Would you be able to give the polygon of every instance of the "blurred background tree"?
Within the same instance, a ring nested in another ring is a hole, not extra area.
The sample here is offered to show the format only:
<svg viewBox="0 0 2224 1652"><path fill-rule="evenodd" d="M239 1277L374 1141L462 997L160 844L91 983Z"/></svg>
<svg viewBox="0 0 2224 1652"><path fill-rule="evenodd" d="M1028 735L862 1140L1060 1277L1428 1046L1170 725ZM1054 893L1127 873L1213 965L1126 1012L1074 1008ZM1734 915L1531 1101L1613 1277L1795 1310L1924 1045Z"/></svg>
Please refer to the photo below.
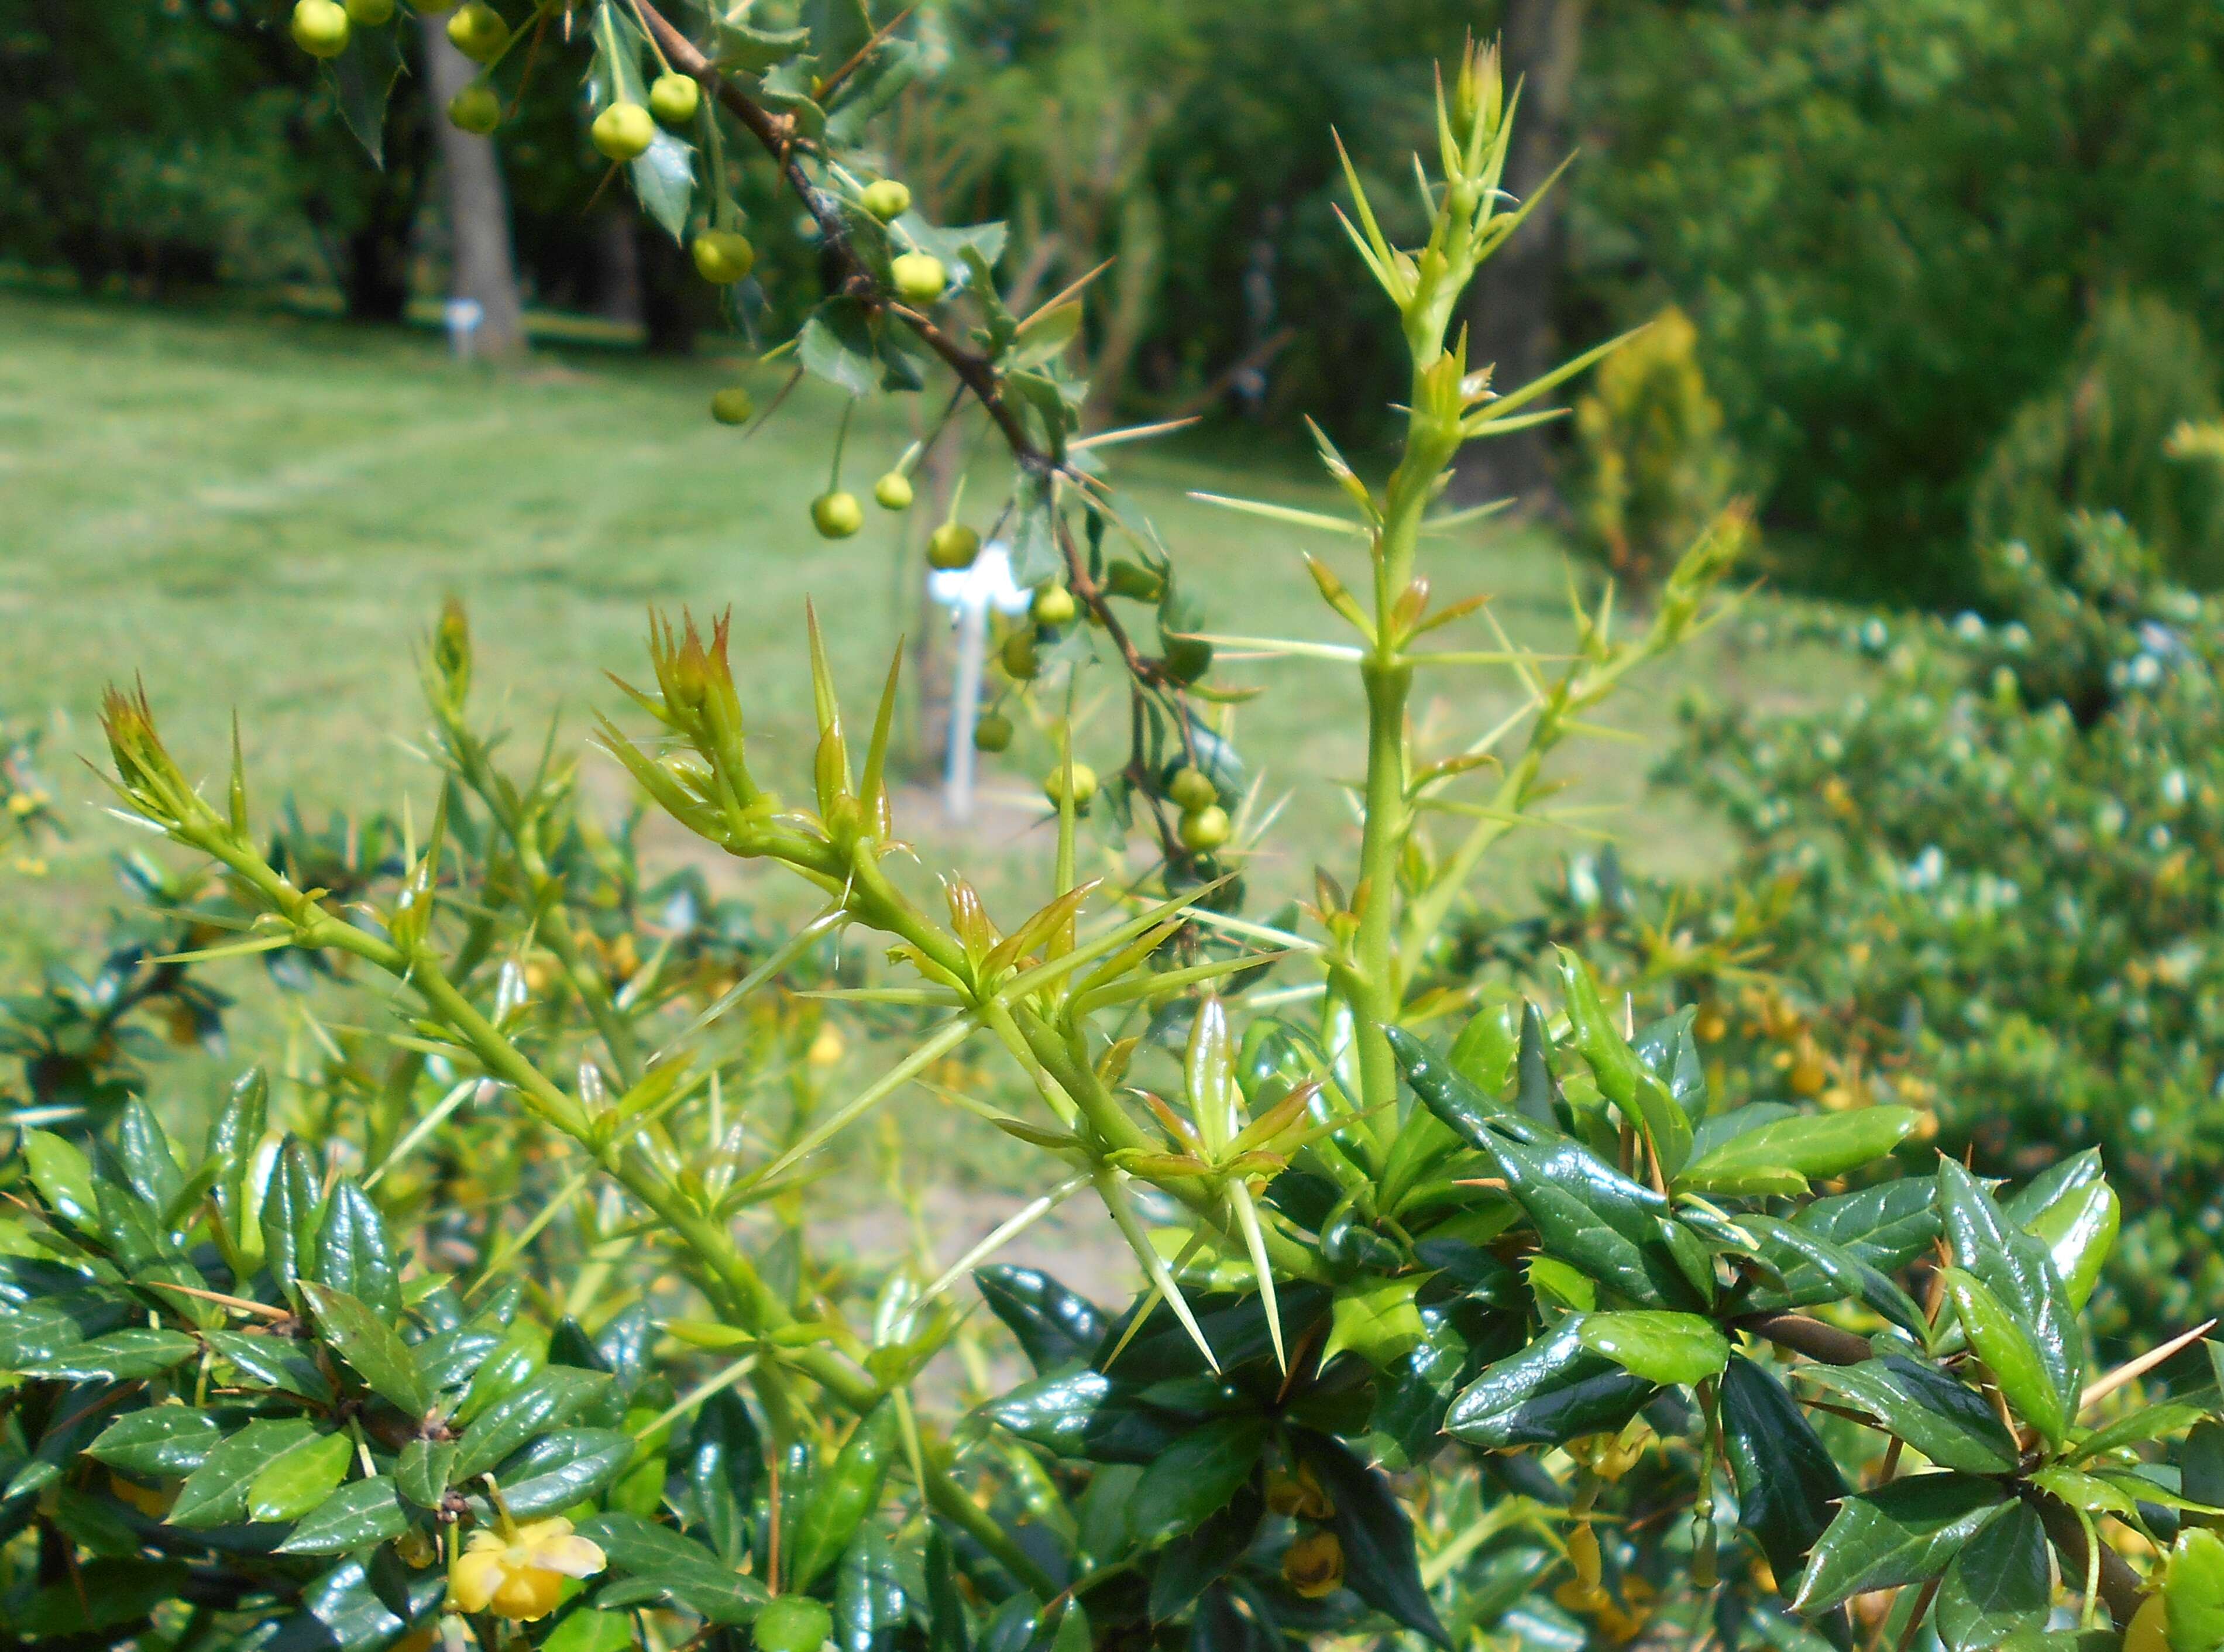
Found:
<svg viewBox="0 0 2224 1652"><path fill-rule="evenodd" d="M1289 434L1296 406L1333 408L1334 434L1364 453L1390 429L1396 351L1379 318L1335 294L1347 250L1333 211L1337 127L1375 197L1417 218L1404 156L1428 125L1423 67L1470 31L1500 34L1529 113L1509 181L1528 193L1573 149L1583 155L1470 307L1471 355L1514 371L1677 306L1691 321L1690 365L1722 410L1718 455L1753 492L1779 582L1916 605L1958 606L1981 598L1970 537L2045 536L2061 503L2122 512L2178 575L2207 585L2224 573L2214 479L2163 457L2150 425L2214 415L2224 270L2208 253L2224 225L2224 13L2176 0L1637 0L1603 9L1576 0L931 0L917 9L924 72L901 96L889 159L959 217L1008 218L1022 286L1046 297L1111 258L1089 316L1092 419L1211 412ZM319 288L355 318L389 321L446 292L456 236L420 62L411 62L388 109L383 171L358 164L329 76L294 51L263 0L0 0L0 263L155 299L211 287ZM519 284L528 310L587 313L672 352L726 322L666 235L611 212L584 130L583 42L549 30L520 110L496 138ZM1560 484L1559 521L1592 533L1605 502L1595 459L1563 427L1501 447L1460 485L1476 498ZM739 314L793 320L818 288L807 246L742 288ZM792 215L764 181L742 181L752 212ZM797 8L769 0L752 14L775 26Z"/></svg>

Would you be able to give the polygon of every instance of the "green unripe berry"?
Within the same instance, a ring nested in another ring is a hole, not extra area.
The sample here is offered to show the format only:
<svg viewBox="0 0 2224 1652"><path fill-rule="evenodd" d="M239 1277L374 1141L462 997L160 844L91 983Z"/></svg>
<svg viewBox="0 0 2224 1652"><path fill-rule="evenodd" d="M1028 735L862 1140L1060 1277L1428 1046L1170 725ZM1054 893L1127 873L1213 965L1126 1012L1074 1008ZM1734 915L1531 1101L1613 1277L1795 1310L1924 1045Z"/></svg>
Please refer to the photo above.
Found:
<svg viewBox="0 0 2224 1652"><path fill-rule="evenodd" d="M891 262L891 275L897 295L912 305L930 305L941 296L947 285L947 271L939 259L927 253L915 252L900 255Z"/></svg>
<svg viewBox="0 0 2224 1652"><path fill-rule="evenodd" d="M1000 646L1000 660L1008 675L1018 681L1032 680L1039 674L1040 664L1034 637L1031 631L1017 630L1008 636Z"/></svg>
<svg viewBox="0 0 2224 1652"><path fill-rule="evenodd" d="M347 12L333 0L299 0L291 16L289 29L294 41L306 54L321 59L331 59L343 53L350 41L351 27Z"/></svg>
<svg viewBox="0 0 2224 1652"><path fill-rule="evenodd" d="M351 22L355 25L370 27L382 26L390 22L395 10L395 0L345 0L345 9Z"/></svg>
<svg viewBox="0 0 2224 1652"><path fill-rule="evenodd" d="M509 28L501 16L482 0L469 0L451 16L445 28L449 40L466 58L483 65L498 57L509 41Z"/></svg>
<svg viewBox="0 0 2224 1652"><path fill-rule="evenodd" d="M481 135L491 133L500 123L502 114L501 100L493 88L483 83L475 83L461 90L448 104L447 113L451 123L462 130Z"/></svg>
<svg viewBox="0 0 2224 1652"><path fill-rule="evenodd" d="M1178 838L1184 847L1194 854L1209 853L1224 845L1231 834L1232 827L1227 811L1215 804L1198 810L1185 813L1178 825Z"/></svg>
<svg viewBox="0 0 2224 1652"><path fill-rule="evenodd" d="M1039 625L1054 628L1069 624L1078 612L1076 599L1065 587L1055 583L1048 583L1035 590L1030 606L1031 616Z"/></svg>
<svg viewBox="0 0 2224 1652"><path fill-rule="evenodd" d="M692 76L667 72L657 77L648 91L648 108L657 119L670 126L681 126L693 120L700 104L701 86Z"/></svg>
<svg viewBox="0 0 2224 1652"><path fill-rule="evenodd" d="M713 418L720 423L736 426L746 423L755 414L754 402L747 389L739 386L731 386L715 391L711 403Z"/></svg>
<svg viewBox="0 0 2224 1652"><path fill-rule="evenodd" d="M1218 801L1217 788L1209 775L1193 766L1185 766L1177 770L1167 785L1166 795L1184 813L1191 813L1213 807Z"/></svg>
<svg viewBox="0 0 2224 1652"><path fill-rule="evenodd" d="M977 750L989 753L1001 753L1008 748L1014 737L1014 726L1010 719L1000 713L989 712L981 716L976 722L973 736L973 744Z"/></svg>
<svg viewBox="0 0 2224 1652"><path fill-rule="evenodd" d="M618 101L598 113L591 127L591 138L596 149L606 157L619 163L633 161L648 149L654 136L655 124L648 110L637 104Z"/></svg>
<svg viewBox="0 0 2224 1652"><path fill-rule="evenodd" d="M775 1597L759 1611L751 1628L754 1639L761 1652L816 1652L831 1636L833 1627L831 1612L825 1605L810 1597L790 1593Z"/></svg>
<svg viewBox="0 0 2224 1652"><path fill-rule="evenodd" d="M811 511L813 525L821 536L831 540L848 538L861 529L864 517L862 503L853 493L836 489L820 496L812 502Z"/></svg>
<svg viewBox="0 0 2224 1652"><path fill-rule="evenodd" d="M861 199L866 212L881 223L888 223L902 216L911 206L912 196L907 186L894 179L881 179L867 187Z"/></svg>
<svg viewBox="0 0 2224 1652"><path fill-rule="evenodd" d="M1077 761L1071 765L1071 775L1072 802L1076 811L1084 810L1097 791L1098 780L1093 769ZM1065 798L1068 776L1065 768L1062 765L1048 773L1044 781L1045 795L1053 806L1060 805Z"/></svg>
<svg viewBox="0 0 2224 1652"><path fill-rule="evenodd" d="M899 471L892 471L882 475L875 483L873 490L875 500L881 508L892 511L901 511L908 509L914 500L914 491L909 478Z"/></svg>
<svg viewBox="0 0 2224 1652"><path fill-rule="evenodd" d="M1167 639L1162 664L1166 675L1177 684L1194 683L1209 671L1213 657L1213 650L1210 643L1194 636Z"/></svg>
<svg viewBox="0 0 2224 1652"><path fill-rule="evenodd" d="M926 554L929 566L938 570L957 570L970 566L978 556L981 543L977 532L965 524L950 521L935 529L929 537Z"/></svg>
<svg viewBox="0 0 2224 1652"><path fill-rule="evenodd" d="M696 235L691 244L691 256L698 274L705 282L717 285L730 285L743 279L754 266L753 244L742 235L732 231L708 230Z"/></svg>

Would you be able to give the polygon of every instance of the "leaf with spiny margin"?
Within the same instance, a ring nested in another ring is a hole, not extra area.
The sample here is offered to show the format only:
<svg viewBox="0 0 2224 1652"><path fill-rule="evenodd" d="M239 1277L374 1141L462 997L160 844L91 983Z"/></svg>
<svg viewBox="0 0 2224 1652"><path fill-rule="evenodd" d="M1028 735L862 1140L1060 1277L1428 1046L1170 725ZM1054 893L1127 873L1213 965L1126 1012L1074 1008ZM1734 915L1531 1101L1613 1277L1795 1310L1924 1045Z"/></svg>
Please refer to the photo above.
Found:
<svg viewBox="0 0 2224 1652"><path fill-rule="evenodd" d="M185 1405L158 1405L127 1414L113 1421L86 1449L86 1455L126 1472L153 1477L184 1476L198 1467L222 1437L218 1424L206 1413Z"/></svg>
<svg viewBox="0 0 2224 1652"><path fill-rule="evenodd" d="M1956 1161L1942 1156L1937 1174L1938 1203L1955 1265L1980 1282L2006 1311L2007 1319L2029 1342L2053 1390L2054 1405L2038 1402L2041 1412L2059 1417L2049 1438L2057 1442L2082 1395L2083 1374L2082 1330L2046 1244L2008 1222L1988 1191ZM2046 1428L2041 1416L2025 1413L2028 1421Z"/></svg>
<svg viewBox="0 0 2224 1652"><path fill-rule="evenodd" d="M344 1178L333 1188L317 1235L314 1276L319 1283L354 1296L381 1318L398 1324L403 1313L399 1277L382 1219L377 1209L352 1179Z"/></svg>
<svg viewBox="0 0 2224 1652"><path fill-rule="evenodd" d="M2027 1503L2018 1501L1999 1510L1956 1554L1947 1570L1937 1596L1933 1623L1949 1652L1991 1652L2019 1631L2044 1624L2051 1600L2053 1580L2048 1542L2040 1516Z"/></svg>
<svg viewBox="0 0 2224 1652"><path fill-rule="evenodd" d="M1722 1443L1739 1497L1739 1523L1753 1536L1779 1579L1793 1577L1832 1521L1834 1510L1848 1491L1834 1457L1781 1384L1766 1369L1739 1355L1731 1356L1721 1387Z"/></svg>
<svg viewBox="0 0 2224 1652"><path fill-rule="evenodd" d="M1925 1582L1943 1573L1950 1560L2008 1498L1998 1484L1980 1477L1949 1472L1907 1478L1844 1499L1802 1574L1793 1607L1811 1616L1829 1610L1861 1593Z"/></svg>
<svg viewBox="0 0 2224 1652"><path fill-rule="evenodd" d="M2012 1472L2020 1455L2017 1442L1981 1395L1931 1366L1899 1356L1887 1356L1847 1367L1806 1367L1806 1375L1873 1415L1886 1429L1938 1466L1984 1475Z"/></svg>
<svg viewBox="0 0 2224 1652"><path fill-rule="evenodd" d="M116 1382L149 1377L172 1369L200 1352L200 1345L193 1336L176 1331L141 1326L120 1329L87 1341L75 1343L43 1359L16 1367L20 1375L28 1379L68 1383Z"/></svg>
<svg viewBox="0 0 2224 1652"><path fill-rule="evenodd" d="M261 1419L251 1422L211 1449L197 1468L187 1476L167 1518L170 1525L191 1529L239 1523L246 1516L250 1487L265 1467L282 1453L316 1436L315 1425L306 1419Z"/></svg>
<svg viewBox="0 0 2224 1652"><path fill-rule="evenodd" d="M351 1294L306 1280L300 1282L325 1339L373 1391L411 1417L422 1417L431 1408L431 1394L411 1358L409 1351L395 1329Z"/></svg>
<svg viewBox="0 0 2224 1652"><path fill-rule="evenodd" d="M338 1491L302 1518L278 1551L285 1554L337 1554L348 1553L399 1536L408 1529L409 1516L397 1496L395 1482L383 1475L354 1482Z"/></svg>
<svg viewBox="0 0 2224 1652"><path fill-rule="evenodd" d="M260 1522L297 1520L324 1502L344 1477L354 1453L351 1439L346 1434L330 1433L300 1440L267 1463L249 1485L248 1510L250 1518Z"/></svg>
<svg viewBox="0 0 2224 1652"><path fill-rule="evenodd" d="M494 1402L471 1423L460 1438L452 1475L459 1482L485 1472L544 1432L562 1425L612 1380L605 1374L552 1365L542 1370L527 1383Z"/></svg>

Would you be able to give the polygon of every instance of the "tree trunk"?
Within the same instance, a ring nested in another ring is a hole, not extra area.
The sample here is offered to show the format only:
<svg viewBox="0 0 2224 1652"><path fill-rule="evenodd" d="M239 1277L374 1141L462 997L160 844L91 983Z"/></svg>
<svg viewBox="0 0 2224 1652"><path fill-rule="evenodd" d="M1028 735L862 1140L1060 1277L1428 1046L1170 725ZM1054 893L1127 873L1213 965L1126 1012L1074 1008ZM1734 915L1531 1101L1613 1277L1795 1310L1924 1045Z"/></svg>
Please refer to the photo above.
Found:
<svg viewBox="0 0 2224 1652"><path fill-rule="evenodd" d="M1518 387L1553 366L1557 354L1553 322L1554 288L1564 253L1564 180L1536 208L1507 244L1485 264L1467 301L1469 366L1494 365L1493 384L1503 392ZM1524 201L1568 155L1572 138L1572 98L1586 0L1507 0L1502 16L1503 63L1509 91L1517 79L1523 83L1503 187ZM1550 481L1545 431L1534 428L1473 444L1460 459L1455 491L1466 502L1539 494Z"/></svg>
<svg viewBox="0 0 2224 1652"><path fill-rule="evenodd" d="M444 116L450 100L472 81L477 71L446 37L441 17L428 16L423 19L428 100L438 132L452 237L452 296L475 301L481 309L473 348L482 356L510 356L524 350L525 340L507 196L495 148L490 137L462 131Z"/></svg>

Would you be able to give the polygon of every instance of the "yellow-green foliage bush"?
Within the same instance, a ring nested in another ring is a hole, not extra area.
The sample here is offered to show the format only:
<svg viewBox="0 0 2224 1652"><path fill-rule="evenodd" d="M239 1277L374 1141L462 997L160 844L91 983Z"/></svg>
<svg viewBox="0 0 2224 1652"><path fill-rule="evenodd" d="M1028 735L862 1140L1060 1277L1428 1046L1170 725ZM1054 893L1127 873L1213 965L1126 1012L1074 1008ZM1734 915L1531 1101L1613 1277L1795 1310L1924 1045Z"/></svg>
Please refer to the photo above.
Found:
<svg viewBox="0 0 2224 1652"><path fill-rule="evenodd" d="M1643 588L1656 583L1677 554L1722 511L1734 484L1734 465L1722 434L1722 411L1709 393L1696 354L1696 328L1680 309L1672 307L1605 358L1590 393L1577 400L1574 415L1579 456L1576 508L1579 531L1587 549L1620 579Z"/></svg>

